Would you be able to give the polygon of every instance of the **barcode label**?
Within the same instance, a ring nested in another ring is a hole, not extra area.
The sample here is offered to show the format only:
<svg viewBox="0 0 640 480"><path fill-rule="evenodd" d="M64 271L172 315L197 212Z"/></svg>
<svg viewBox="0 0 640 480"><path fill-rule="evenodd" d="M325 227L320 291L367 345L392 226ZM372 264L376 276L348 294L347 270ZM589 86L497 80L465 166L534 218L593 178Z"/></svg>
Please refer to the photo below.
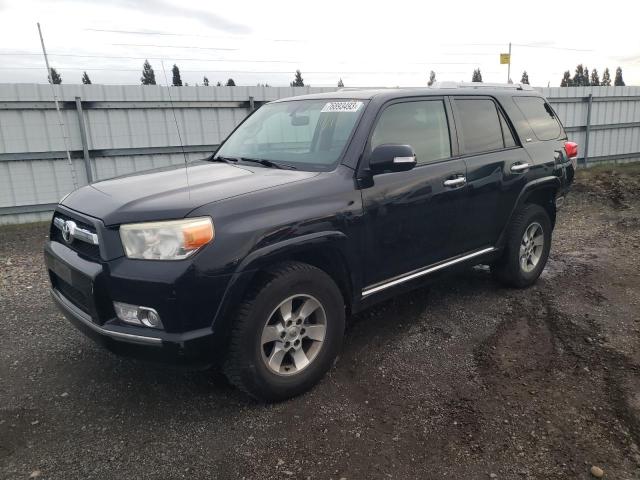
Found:
<svg viewBox="0 0 640 480"><path fill-rule="evenodd" d="M321 113L334 112L357 112L363 103L359 101L337 101L333 102L329 102L322 108Z"/></svg>

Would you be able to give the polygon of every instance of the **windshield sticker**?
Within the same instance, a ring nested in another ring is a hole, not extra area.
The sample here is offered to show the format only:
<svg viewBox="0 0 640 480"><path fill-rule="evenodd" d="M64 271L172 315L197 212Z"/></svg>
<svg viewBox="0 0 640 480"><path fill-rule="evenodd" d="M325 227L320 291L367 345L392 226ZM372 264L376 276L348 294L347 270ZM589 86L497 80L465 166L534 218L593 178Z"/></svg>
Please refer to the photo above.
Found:
<svg viewBox="0 0 640 480"><path fill-rule="evenodd" d="M335 101L333 102L329 102L322 108L321 113L334 112L346 112L348 113L353 112L357 112L363 103L359 101Z"/></svg>

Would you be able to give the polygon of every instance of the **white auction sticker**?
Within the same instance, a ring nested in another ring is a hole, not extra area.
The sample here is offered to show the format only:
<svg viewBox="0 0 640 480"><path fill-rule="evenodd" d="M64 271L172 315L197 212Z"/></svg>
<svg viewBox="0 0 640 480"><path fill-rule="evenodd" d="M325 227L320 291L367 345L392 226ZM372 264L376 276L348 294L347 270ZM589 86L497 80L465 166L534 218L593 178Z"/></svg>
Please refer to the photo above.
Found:
<svg viewBox="0 0 640 480"><path fill-rule="evenodd" d="M326 103L324 107L322 108L321 113L332 112L357 112L363 103L359 101L335 101Z"/></svg>

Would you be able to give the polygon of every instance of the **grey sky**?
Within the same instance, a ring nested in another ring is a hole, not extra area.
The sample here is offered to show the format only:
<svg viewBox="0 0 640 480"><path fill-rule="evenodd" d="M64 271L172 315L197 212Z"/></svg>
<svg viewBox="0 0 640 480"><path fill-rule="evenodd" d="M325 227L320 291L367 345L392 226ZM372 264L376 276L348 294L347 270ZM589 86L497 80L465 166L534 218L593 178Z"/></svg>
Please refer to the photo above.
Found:
<svg viewBox="0 0 640 480"><path fill-rule="evenodd" d="M613 77L616 67L622 66L626 83L640 85L640 46L636 25L640 7L634 0L598 5L597 10L588 5L544 0L533 2L459 0L455 2L352 2L325 0L321 2L235 1L230 2L147 0L0 0L0 82L45 82L45 73L35 23L41 21L51 63L62 75L64 83L78 83L85 68L94 82L138 84L142 62L148 57L156 72L157 79L163 83L160 58L168 71L177 62L184 82L201 83L204 75L213 83L233 77L238 84L288 85L296 68L301 68L305 82L314 85L335 85L341 77L347 86L424 86L430 70L435 70L439 80L470 80L473 68L481 68L485 81L504 82L507 77L506 66L499 64L499 53L506 52L508 41L513 42L512 77L517 82L525 68L534 86L558 85L563 72L581 63L601 73L608 66Z"/></svg>

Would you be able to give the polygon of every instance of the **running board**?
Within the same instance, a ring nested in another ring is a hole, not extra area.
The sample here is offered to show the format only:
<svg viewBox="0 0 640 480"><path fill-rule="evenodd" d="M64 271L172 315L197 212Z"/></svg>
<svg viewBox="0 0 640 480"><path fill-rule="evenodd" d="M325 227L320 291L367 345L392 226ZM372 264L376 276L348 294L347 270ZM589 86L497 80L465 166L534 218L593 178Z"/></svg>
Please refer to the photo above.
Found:
<svg viewBox="0 0 640 480"><path fill-rule="evenodd" d="M386 289L437 271L471 259L498 250L494 247L490 247L459 257L429 267L425 267L421 269L412 271L394 278L365 288L362 292L362 297L370 295Z"/></svg>

